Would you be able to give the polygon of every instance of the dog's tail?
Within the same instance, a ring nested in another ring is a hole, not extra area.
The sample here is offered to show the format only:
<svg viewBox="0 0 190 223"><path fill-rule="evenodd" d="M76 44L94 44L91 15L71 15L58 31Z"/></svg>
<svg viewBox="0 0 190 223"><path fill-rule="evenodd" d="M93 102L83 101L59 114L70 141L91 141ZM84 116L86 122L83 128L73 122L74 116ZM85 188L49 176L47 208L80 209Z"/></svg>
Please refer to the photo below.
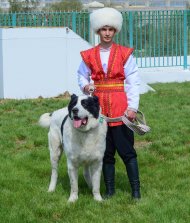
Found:
<svg viewBox="0 0 190 223"><path fill-rule="evenodd" d="M45 128L49 128L50 127L51 115L53 114L49 113L44 113L46 114L41 115L39 121L38 120L39 125Z"/></svg>

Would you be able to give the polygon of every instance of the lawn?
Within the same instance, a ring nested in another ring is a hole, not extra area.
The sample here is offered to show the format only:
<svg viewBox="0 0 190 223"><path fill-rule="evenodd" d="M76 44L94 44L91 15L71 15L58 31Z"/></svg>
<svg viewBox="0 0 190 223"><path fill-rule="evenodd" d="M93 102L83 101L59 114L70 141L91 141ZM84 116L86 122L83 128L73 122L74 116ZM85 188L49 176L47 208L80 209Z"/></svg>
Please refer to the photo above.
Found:
<svg viewBox="0 0 190 223"><path fill-rule="evenodd" d="M87 187L82 176L82 170L80 170L79 181L79 200L73 204L69 204L67 200L69 196L70 189L65 157L63 156L60 162L59 171L59 178L57 187L54 193L47 193L50 176L51 166L50 168L47 134L48 130L39 127L37 123L40 115L46 112L49 112L67 105L68 100L62 98L19 100L0 100L0 208L0 223L23 223L27 222L38 223L50 223L54 222L75 223L156 223L179 223L190 222L190 114L190 82L180 83L158 84L150 85L157 91L141 95L140 109L145 113L148 125L151 126L151 132L143 136L136 136L136 148L138 156L140 172L142 199L138 202L131 201L130 189L123 163L117 155L116 158L116 194L112 199L99 203L93 200L91 192ZM105 189L102 180L101 187L101 192L104 193Z"/></svg>

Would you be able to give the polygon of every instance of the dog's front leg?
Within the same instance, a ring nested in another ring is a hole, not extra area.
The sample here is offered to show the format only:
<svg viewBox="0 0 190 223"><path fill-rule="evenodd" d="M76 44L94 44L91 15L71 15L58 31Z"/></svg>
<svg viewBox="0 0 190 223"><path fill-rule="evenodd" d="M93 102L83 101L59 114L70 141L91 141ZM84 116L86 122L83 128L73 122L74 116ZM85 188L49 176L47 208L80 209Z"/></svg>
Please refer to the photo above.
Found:
<svg viewBox="0 0 190 223"><path fill-rule="evenodd" d="M78 198L78 167L74 165L72 165L74 164L70 161L67 162L68 168L68 172L70 180L70 184L71 188L69 200L67 201L71 202L75 202Z"/></svg>
<svg viewBox="0 0 190 223"><path fill-rule="evenodd" d="M102 201L102 198L100 194L100 184L101 174L102 166L102 162L96 162L92 164L91 169L92 186L92 190L94 198L94 199L98 201Z"/></svg>

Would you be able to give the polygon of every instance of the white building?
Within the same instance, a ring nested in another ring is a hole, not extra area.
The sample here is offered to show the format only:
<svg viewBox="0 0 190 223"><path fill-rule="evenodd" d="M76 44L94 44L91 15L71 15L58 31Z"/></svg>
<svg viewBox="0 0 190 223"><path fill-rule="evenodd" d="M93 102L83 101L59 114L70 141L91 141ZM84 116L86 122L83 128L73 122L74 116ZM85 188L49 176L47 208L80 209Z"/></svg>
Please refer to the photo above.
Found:
<svg viewBox="0 0 190 223"><path fill-rule="evenodd" d="M125 6L152 7L160 7L185 8L187 4L190 4L190 0L100 0L95 4L105 4L103 5L109 4L113 4ZM39 8L43 8L43 7L51 5L53 3L59 2L63 0L39 0ZM0 0L0 8L4 10L8 10L10 6L9 1L7 0ZM93 1L94 0L81 0L85 7L89 4L91 5ZM21 1L25 1L23 0L17 0L17 2Z"/></svg>
<svg viewBox="0 0 190 223"><path fill-rule="evenodd" d="M10 5L8 0L0 0L0 8L4 10L8 10L10 6Z"/></svg>
<svg viewBox="0 0 190 223"><path fill-rule="evenodd" d="M158 7L170 6L175 7L185 7L187 3L190 3L190 0L99 0L99 2L106 4L113 4L122 5L137 6L141 6ZM92 2L92 0L81 0L82 2L87 4Z"/></svg>

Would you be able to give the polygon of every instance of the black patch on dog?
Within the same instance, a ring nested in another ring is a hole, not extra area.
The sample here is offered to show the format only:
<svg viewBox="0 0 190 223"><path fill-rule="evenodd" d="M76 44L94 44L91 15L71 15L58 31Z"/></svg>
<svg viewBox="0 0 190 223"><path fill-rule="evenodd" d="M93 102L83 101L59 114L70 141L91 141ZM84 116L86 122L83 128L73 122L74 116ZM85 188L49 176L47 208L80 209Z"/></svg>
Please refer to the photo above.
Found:
<svg viewBox="0 0 190 223"><path fill-rule="evenodd" d="M81 105L90 113L97 119L99 117L99 113L100 107L99 100L97 96L92 96L94 97L89 97L86 99L81 100Z"/></svg>
<svg viewBox="0 0 190 223"><path fill-rule="evenodd" d="M71 99L68 106L69 117L71 118L71 114L72 108L76 105L78 100L78 96L77 96L74 94L72 94L71 97Z"/></svg>

